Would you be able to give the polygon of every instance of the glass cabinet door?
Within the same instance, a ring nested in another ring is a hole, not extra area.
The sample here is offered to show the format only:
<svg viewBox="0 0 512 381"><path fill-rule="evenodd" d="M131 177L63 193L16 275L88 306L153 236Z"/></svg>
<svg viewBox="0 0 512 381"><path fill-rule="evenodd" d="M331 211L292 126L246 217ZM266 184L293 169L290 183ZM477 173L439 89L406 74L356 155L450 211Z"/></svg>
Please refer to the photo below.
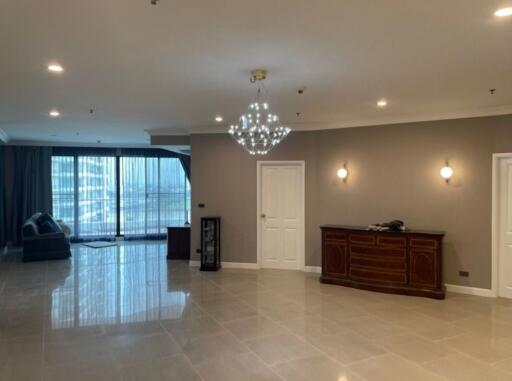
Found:
<svg viewBox="0 0 512 381"><path fill-rule="evenodd" d="M214 220L205 220L203 223L203 236L204 234L203 240L204 244L203 251L206 264L215 264L216 236L216 225Z"/></svg>

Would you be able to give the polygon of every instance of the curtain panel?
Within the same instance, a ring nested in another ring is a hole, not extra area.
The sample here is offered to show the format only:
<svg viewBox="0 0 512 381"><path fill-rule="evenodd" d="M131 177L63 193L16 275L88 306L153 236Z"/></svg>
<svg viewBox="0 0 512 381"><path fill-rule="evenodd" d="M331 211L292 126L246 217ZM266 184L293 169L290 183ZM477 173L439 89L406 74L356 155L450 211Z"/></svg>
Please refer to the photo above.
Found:
<svg viewBox="0 0 512 381"><path fill-rule="evenodd" d="M189 182L191 181L191 158L189 155L179 154L178 153L178 157L180 160L181 164Z"/></svg>
<svg viewBox="0 0 512 381"><path fill-rule="evenodd" d="M6 245L6 221L5 210L6 206L5 199L5 158L4 147L0 145L0 248Z"/></svg>
<svg viewBox="0 0 512 381"><path fill-rule="evenodd" d="M6 182L7 209L6 214L6 240L17 245L21 244L21 231L23 223L33 214L37 212L45 212L52 213L51 157L52 155L52 148L48 147L23 147L7 146L5 149L7 153L5 163L7 175L5 180Z"/></svg>

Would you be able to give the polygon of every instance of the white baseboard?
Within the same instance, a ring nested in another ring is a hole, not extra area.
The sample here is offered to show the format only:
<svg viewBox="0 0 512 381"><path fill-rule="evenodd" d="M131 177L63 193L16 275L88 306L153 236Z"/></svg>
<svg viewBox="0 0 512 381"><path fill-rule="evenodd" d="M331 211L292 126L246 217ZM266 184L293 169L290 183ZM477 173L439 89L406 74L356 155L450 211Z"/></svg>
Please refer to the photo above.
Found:
<svg viewBox="0 0 512 381"><path fill-rule="evenodd" d="M223 268L232 269L245 269L256 270L260 268L258 264L254 263L247 263L227 262L222 262L222 266ZM189 262L189 266L192 267L200 267L200 261L196 260L190 260Z"/></svg>
<svg viewBox="0 0 512 381"><path fill-rule="evenodd" d="M449 284L445 284L446 288L447 291L450 292L470 295L486 297L496 297L495 293L491 289L487 289L471 287L456 285Z"/></svg>
<svg viewBox="0 0 512 381"><path fill-rule="evenodd" d="M235 269L244 269L255 270L260 269L260 266L256 263L246 263L228 262L222 262L222 267L226 268Z"/></svg>
<svg viewBox="0 0 512 381"><path fill-rule="evenodd" d="M228 269L240 269L257 270L261 267L256 263L250 263L228 262L222 262L222 267ZM321 273L321 266L305 266L303 271L313 273ZM200 261L198 260L189 260L189 267L200 267Z"/></svg>

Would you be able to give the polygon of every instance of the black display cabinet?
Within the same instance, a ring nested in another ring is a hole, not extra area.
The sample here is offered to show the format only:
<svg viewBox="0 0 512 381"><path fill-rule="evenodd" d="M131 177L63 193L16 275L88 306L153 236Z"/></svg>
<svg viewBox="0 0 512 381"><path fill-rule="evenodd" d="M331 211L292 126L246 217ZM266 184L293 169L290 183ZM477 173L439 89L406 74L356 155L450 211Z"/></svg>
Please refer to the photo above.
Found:
<svg viewBox="0 0 512 381"><path fill-rule="evenodd" d="M221 266L220 241L220 217L201 217L201 264L200 271L217 271Z"/></svg>

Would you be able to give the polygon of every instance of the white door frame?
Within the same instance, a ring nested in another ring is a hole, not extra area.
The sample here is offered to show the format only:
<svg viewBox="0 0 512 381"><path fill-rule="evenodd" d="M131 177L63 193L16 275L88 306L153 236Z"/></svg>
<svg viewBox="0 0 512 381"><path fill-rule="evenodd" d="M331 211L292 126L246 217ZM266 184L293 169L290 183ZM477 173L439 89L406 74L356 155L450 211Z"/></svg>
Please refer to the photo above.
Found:
<svg viewBox="0 0 512 381"><path fill-rule="evenodd" d="M499 297L499 274L500 252L499 234L500 232L499 207L500 197L500 166L501 160L512 158L512 153L500 153L498 154L493 154L492 173L492 289L491 287L493 297Z"/></svg>
<svg viewBox="0 0 512 381"><path fill-rule="evenodd" d="M262 239L261 208L261 192L261 175L263 166L273 166L277 165L288 166L297 166L300 168L301 178L301 192L300 196L301 204L299 228L300 240L298 248L298 256L299 270L304 271L305 269L305 161L257 161L257 216L256 214L257 222L257 264L261 269L262 263L262 247L261 243Z"/></svg>

